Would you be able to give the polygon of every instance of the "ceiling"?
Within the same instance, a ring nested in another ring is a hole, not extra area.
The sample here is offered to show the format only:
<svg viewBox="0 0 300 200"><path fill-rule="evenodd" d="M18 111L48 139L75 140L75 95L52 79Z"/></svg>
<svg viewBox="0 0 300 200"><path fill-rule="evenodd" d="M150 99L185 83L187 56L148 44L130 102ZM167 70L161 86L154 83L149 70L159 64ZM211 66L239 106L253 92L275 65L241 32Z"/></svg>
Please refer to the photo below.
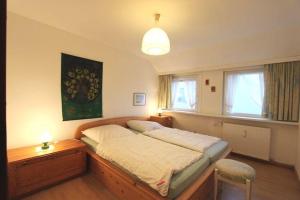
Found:
<svg viewBox="0 0 300 200"><path fill-rule="evenodd" d="M300 56L300 0L294 0L173 0L71 0L8 0L8 10L15 13L67 31L105 44L122 51L130 52L151 62L158 72L163 73L172 72L215 69L225 67L259 64L270 60ZM161 56L148 56L143 54L140 49L143 34L155 24L153 15L157 12L161 14L159 26L165 30L169 36L171 43L171 53Z"/></svg>

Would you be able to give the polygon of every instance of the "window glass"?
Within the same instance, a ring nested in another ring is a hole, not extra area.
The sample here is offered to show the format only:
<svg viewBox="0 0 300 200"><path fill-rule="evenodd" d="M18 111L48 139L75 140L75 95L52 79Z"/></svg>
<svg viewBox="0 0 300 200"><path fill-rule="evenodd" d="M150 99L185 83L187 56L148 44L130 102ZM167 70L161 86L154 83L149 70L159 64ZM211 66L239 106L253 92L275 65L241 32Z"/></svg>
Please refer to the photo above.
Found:
<svg viewBox="0 0 300 200"><path fill-rule="evenodd" d="M228 115L246 116L261 117L263 113L264 95L264 75L262 70L257 70L255 71L249 71L227 72L225 74L225 80L224 113Z"/></svg>
<svg viewBox="0 0 300 200"><path fill-rule="evenodd" d="M197 84L196 80L178 80L174 79L172 83L172 91L171 89L172 95L172 107L173 109L186 110L195 110L196 108L196 102L197 88Z"/></svg>

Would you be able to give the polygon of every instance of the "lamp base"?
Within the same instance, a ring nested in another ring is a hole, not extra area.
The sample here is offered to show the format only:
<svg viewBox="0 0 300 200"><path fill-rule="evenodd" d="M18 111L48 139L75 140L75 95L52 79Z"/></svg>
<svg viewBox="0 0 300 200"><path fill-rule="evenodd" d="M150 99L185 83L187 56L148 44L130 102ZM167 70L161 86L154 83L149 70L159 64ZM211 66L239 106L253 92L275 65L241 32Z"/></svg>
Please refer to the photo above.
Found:
<svg viewBox="0 0 300 200"><path fill-rule="evenodd" d="M42 150L46 150L49 149L49 145L48 142L44 142L42 147L41 148Z"/></svg>

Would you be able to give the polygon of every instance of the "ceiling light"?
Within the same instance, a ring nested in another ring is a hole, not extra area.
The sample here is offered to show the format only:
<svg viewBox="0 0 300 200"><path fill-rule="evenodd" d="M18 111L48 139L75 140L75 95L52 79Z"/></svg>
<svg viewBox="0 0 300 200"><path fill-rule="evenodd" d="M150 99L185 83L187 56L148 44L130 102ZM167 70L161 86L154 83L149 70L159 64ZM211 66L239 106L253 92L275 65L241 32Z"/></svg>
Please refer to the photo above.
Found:
<svg viewBox="0 0 300 200"><path fill-rule="evenodd" d="M145 33L142 42L142 46L141 50L146 54L151 55L163 55L169 53L170 49L170 42L168 36L165 31L160 28L156 27L152 28ZM158 24L160 16L160 14L155 14L155 20L156 24Z"/></svg>

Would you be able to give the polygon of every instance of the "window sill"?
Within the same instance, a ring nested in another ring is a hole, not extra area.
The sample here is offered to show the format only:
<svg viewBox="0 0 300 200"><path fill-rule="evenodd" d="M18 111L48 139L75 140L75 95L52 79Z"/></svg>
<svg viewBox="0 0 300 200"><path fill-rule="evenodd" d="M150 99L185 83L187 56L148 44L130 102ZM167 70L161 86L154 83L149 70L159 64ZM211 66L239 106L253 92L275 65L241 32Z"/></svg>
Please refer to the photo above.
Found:
<svg viewBox="0 0 300 200"><path fill-rule="evenodd" d="M297 126L299 125L298 122L292 122L276 121L264 118L257 118L245 117L235 116L223 115L207 114L195 112L184 111L172 110L165 110L162 112L168 113L166 112L175 113L180 113L184 114L200 116L207 117L221 118L228 119L234 119L238 120L251 121L267 123L278 124L282 124L286 125Z"/></svg>

